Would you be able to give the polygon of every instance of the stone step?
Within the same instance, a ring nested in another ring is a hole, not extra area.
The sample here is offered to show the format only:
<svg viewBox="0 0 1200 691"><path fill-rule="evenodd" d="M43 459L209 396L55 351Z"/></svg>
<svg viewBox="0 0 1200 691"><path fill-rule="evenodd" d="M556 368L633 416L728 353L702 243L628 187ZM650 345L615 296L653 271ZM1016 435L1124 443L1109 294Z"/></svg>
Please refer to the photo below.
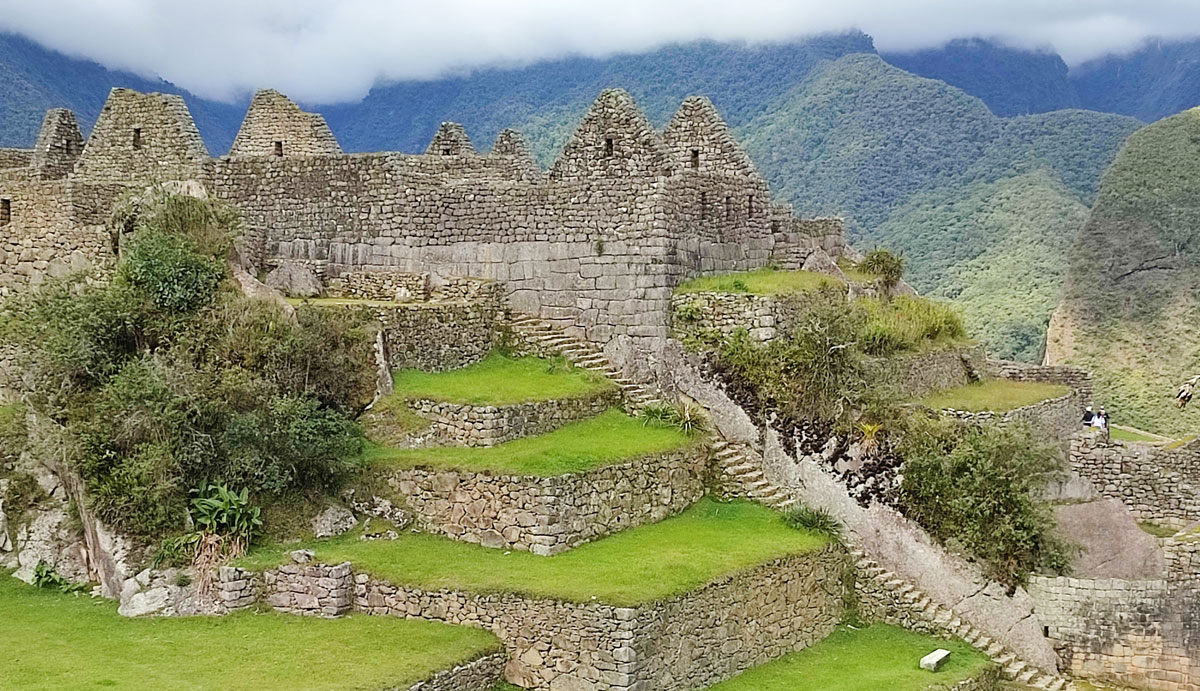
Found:
<svg viewBox="0 0 1200 691"><path fill-rule="evenodd" d="M1024 663L1013 663L1006 666L1002 666L1001 675L1005 680L1012 681L1016 679L1019 674L1024 670Z"/></svg>
<svg viewBox="0 0 1200 691"><path fill-rule="evenodd" d="M1014 679L1019 683L1028 685L1038 674L1037 670L1027 666L1026 669L1018 674Z"/></svg>

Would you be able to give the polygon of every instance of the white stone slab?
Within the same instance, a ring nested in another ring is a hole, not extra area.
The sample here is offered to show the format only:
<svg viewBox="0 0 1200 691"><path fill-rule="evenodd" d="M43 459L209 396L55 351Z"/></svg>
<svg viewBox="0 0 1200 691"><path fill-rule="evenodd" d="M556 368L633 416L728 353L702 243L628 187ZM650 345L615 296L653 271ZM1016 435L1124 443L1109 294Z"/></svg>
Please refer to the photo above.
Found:
<svg viewBox="0 0 1200 691"><path fill-rule="evenodd" d="M935 672L939 670L950 655L950 650L938 649L925 656L920 660L920 667L926 670Z"/></svg>

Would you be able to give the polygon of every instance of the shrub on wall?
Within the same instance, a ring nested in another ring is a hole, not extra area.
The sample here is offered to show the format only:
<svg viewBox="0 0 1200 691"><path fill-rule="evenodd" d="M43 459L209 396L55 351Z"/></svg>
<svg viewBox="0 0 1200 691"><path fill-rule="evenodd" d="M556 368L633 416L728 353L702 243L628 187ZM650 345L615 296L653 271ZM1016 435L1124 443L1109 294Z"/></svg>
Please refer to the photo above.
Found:
<svg viewBox="0 0 1200 691"><path fill-rule="evenodd" d="M118 224L129 233L113 280L96 283L77 278L55 282L6 302L2 312L3 337L18 346L35 386L27 398L37 415L60 430L59 457L66 457L84 481L95 515L125 532L150 539L181 532L188 524L188 492L209 482L246 490L258 504L300 491L320 491L352 468L362 437L353 417L370 401L375 387L371 339L365 314L321 312L301 307L293 320L272 303L245 298L227 276L225 261L232 224L228 211L209 200L152 195L139 200L141 215Z"/></svg>
<svg viewBox="0 0 1200 691"><path fill-rule="evenodd" d="M1071 558L1069 546L1055 535L1055 520L1049 504L1036 498L1052 477L1062 469L1057 448L1034 440L1027 430L989 426L962 425L917 419L905 435L899 450L905 459L899 497L901 510L949 547L957 548L981 561L993 578L1009 585L1024 584L1030 572L1039 568L1061 571L1066 568Z"/></svg>

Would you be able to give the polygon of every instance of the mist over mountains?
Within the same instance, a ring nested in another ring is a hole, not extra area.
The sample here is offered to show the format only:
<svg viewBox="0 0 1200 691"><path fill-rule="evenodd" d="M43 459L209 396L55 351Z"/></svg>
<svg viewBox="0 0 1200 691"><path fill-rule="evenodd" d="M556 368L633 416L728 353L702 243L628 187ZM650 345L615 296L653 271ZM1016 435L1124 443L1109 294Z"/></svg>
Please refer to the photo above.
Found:
<svg viewBox="0 0 1200 691"><path fill-rule="evenodd" d="M359 103L305 106L323 113L345 151L423 151L442 120L462 122L478 150L487 151L501 128L515 127L525 134L543 166L553 160L589 104L604 87L627 88L654 123L661 127L688 94L708 94L782 200L792 203L802 215L843 215L855 243L865 249L882 244L905 253L910 280L922 291L958 302L974 333L1002 357L1040 359L1047 325L1062 288L1068 251L1093 202L1101 177L1127 136L1142 125L1200 103L1200 41L1148 44L1128 55L1104 57L1071 69L1055 54L1011 48L990 40L968 39L913 53L879 55L869 35L852 32L785 43L748 45L701 41L608 58L565 58L512 69L492 68L440 80L379 85ZM31 146L45 108L67 107L76 111L85 130L91 127L111 86L178 93L186 98L211 154L226 153L245 111L245 103L228 104L200 99L173 85L63 56L18 36L0 34L0 145Z"/></svg>

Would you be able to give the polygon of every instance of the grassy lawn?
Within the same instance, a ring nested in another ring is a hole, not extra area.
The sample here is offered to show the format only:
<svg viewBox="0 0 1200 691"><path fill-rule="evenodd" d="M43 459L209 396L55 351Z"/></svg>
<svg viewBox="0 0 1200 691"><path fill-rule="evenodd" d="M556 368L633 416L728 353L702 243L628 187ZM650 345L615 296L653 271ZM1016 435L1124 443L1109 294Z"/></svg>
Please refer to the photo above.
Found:
<svg viewBox="0 0 1200 691"><path fill-rule="evenodd" d="M992 379L936 392L918 400L922 404L938 411L945 408L974 412L990 411L1003 412L1065 395L1070 392L1069 387L1059 384L1035 382L1021 382L1002 379Z"/></svg>
<svg viewBox="0 0 1200 691"><path fill-rule="evenodd" d="M514 358L493 352L482 361L461 369L438 373L428 373L413 369L399 371L394 375L395 395L407 399L421 398L461 404L482 405L505 405L570 397L599 391L616 385L597 373L572 366L563 359L544 359L530 356Z"/></svg>
<svg viewBox="0 0 1200 691"><path fill-rule="evenodd" d="M1109 429L1110 439L1114 440L1130 442L1156 442L1163 441L1161 438L1144 434L1129 430L1113 427Z"/></svg>
<svg viewBox="0 0 1200 691"><path fill-rule="evenodd" d="M424 534L408 533L393 541L361 541L354 530L345 535L304 545L315 551L317 560L330 563L353 562L356 568L392 582L434 590L446 588L482 593L509 592L576 602L596 600L615 605L628 606L667 598L698 588L720 577L783 556L811 552L827 544L823 536L786 526L779 514L758 504L742 501L723 504L705 498L680 515L592 542L556 556L544 557L521 551L503 551ZM258 548L240 562L244 567L259 569L280 564L297 545Z"/></svg>
<svg viewBox="0 0 1200 691"><path fill-rule="evenodd" d="M372 465L405 467L424 466L471 471L487 471L519 475L553 476L579 472L676 449L699 441L669 426L645 423L616 409L612 409L598 416L566 425L547 434L519 439L491 447L447 447L412 449L395 449L372 445L363 455Z"/></svg>
<svg viewBox="0 0 1200 691"><path fill-rule="evenodd" d="M942 640L883 624L876 624L863 629L838 628L832 635L808 648L752 669L730 680L710 687L710 691L824 691L828 689L843 691L923 691L935 683L948 688L983 671L989 662L984 654L957 640ZM951 655L938 673L919 669L920 658L938 648L950 649Z"/></svg>
<svg viewBox="0 0 1200 691"><path fill-rule="evenodd" d="M332 620L276 614L240 613L225 617L127 619L116 614L116 603L32 588L0 571L0 688L25 690L89 689L105 687L124 689L363 689L404 688L434 673L499 648L498 640L486 631L437 623L358 615Z"/></svg>
<svg viewBox="0 0 1200 691"><path fill-rule="evenodd" d="M1148 521L1141 521L1137 524L1143 531L1158 538L1165 538L1174 536L1180 530Z"/></svg>
<svg viewBox="0 0 1200 691"><path fill-rule="evenodd" d="M857 264L848 258L844 257L839 257L836 263L849 280L856 283L872 284L878 279L876 275L865 271L859 268Z"/></svg>
<svg viewBox="0 0 1200 691"><path fill-rule="evenodd" d="M745 293L765 295L801 292L815 290L823 285L844 286L842 281L820 273L805 271L782 271L771 269L761 269L753 271L698 277L685 282L676 288L677 293L715 292L732 293Z"/></svg>

